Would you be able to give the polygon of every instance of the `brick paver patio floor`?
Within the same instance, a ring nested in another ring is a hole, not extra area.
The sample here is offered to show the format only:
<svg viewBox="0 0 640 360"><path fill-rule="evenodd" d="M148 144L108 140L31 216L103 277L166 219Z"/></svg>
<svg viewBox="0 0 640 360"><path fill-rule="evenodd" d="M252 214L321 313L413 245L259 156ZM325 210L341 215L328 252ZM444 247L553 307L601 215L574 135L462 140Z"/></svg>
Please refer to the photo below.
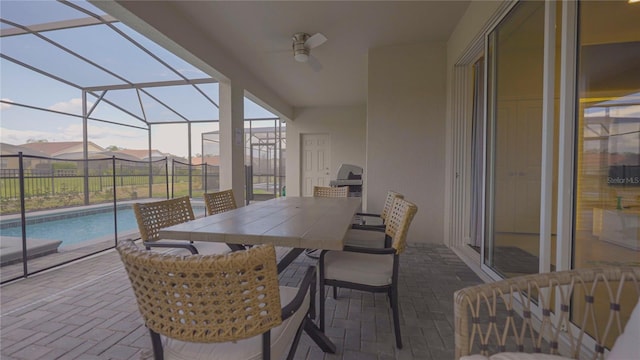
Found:
<svg viewBox="0 0 640 360"><path fill-rule="evenodd" d="M150 338L138 312L134 296L122 265L115 250L94 257L2 286L0 290L0 356L3 360L22 359L152 359ZM337 346L337 354L325 354L304 334L296 353L296 359L452 359L454 355L453 294L455 290L482 282L451 250L442 245L409 246L401 257L399 293L400 297L401 325L404 349L395 349L391 315L386 294L373 294L343 289L339 291L337 300L327 299L328 326L326 333ZM297 285L305 266L316 261L302 255L281 275L281 285Z"/></svg>

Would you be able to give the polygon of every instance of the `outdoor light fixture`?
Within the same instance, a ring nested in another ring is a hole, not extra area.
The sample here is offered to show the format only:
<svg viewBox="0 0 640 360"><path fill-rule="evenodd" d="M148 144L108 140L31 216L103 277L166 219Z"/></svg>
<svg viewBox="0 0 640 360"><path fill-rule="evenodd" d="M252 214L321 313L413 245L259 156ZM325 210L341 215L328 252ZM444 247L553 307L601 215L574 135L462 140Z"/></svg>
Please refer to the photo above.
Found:
<svg viewBox="0 0 640 360"><path fill-rule="evenodd" d="M299 62L307 62L309 58L309 48L305 46L305 42L307 41L310 36L305 33L296 33L293 37L293 45L294 59Z"/></svg>
<svg viewBox="0 0 640 360"><path fill-rule="evenodd" d="M307 62L309 57L307 53L303 52L299 52L294 55L294 59L299 62Z"/></svg>
<svg viewBox="0 0 640 360"><path fill-rule="evenodd" d="M323 44L327 39L323 34L317 33L312 36L306 33L302 32L298 32L293 35L292 39L293 43L292 46L294 55L294 59L299 62L307 62L310 57L310 49L314 48Z"/></svg>

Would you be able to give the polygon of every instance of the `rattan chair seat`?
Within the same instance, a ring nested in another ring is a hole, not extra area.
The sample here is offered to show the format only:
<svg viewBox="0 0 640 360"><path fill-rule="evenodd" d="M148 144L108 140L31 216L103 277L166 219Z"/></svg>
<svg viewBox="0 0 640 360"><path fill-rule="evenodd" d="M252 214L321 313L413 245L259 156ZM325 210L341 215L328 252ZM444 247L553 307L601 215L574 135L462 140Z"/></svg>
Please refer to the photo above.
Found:
<svg viewBox="0 0 640 360"><path fill-rule="evenodd" d="M309 312L311 300L315 293L315 273L312 267L307 270L300 288L279 287L278 282L276 255L274 245L259 245L245 251L238 251L223 255L196 255L180 256L143 250L129 240L119 244L117 248L130 280L138 305L146 326L150 331L156 359L168 358L185 359L269 359L271 354L278 359L291 345L290 356L294 354L306 316Z"/></svg>

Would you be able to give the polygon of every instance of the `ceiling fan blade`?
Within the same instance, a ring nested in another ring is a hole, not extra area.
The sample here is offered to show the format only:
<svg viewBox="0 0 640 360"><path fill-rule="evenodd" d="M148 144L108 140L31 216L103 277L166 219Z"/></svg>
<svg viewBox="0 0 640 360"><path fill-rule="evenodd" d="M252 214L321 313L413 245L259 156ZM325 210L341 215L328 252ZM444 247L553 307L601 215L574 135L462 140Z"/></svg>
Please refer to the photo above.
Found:
<svg viewBox="0 0 640 360"><path fill-rule="evenodd" d="M321 70L322 68L322 66L318 59L312 55L309 55L308 61L307 62L312 69L317 72Z"/></svg>
<svg viewBox="0 0 640 360"><path fill-rule="evenodd" d="M316 33L310 37L305 41L304 46L309 49L311 49L321 45L325 42L327 41L327 39L324 35L320 33Z"/></svg>

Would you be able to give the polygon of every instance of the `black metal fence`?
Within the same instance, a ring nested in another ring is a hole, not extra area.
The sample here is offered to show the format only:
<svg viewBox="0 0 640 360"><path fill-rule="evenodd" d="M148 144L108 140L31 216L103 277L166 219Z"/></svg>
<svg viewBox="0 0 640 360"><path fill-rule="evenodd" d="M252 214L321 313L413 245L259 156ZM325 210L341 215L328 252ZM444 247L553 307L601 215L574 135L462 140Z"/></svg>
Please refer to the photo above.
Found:
<svg viewBox="0 0 640 360"><path fill-rule="evenodd" d="M135 161L113 157L109 158L82 160L59 159L25 155L21 153L17 155L0 155L0 239L2 239L1 278L2 283L32 274L115 247L119 239L138 235L130 204L139 200L154 198L160 199L187 195L198 199L205 192L219 190L219 170L217 166L187 164L165 158L157 161ZM90 220L91 216L99 218L99 226L107 225L107 230L96 230ZM90 239L84 242L69 238L85 236ZM82 232L82 236L73 235L75 230Z"/></svg>
<svg viewBox="0 0 640 360"><path fill-rule="evenodd" d="M144 161L133 161L114 157L110 158L82 160L68 160L22 155L1 155L2 165L0 171L0 215L15 214L21 212L20 203L24 197L25 212L113 202L114 198L118 201L137 199L137 198L168 197L168 159L164 159L152 162Z"/></svg>
<svg viewBox="0 0 640 360"><path fill-rule="evenodd" d="M188 195L194 198L198 198L202 197L204 193L220 191L219 180L219 167L205 164L197 165L191 165L175 160L172 162L171 181L172 197L176 197Z"/></svg>

